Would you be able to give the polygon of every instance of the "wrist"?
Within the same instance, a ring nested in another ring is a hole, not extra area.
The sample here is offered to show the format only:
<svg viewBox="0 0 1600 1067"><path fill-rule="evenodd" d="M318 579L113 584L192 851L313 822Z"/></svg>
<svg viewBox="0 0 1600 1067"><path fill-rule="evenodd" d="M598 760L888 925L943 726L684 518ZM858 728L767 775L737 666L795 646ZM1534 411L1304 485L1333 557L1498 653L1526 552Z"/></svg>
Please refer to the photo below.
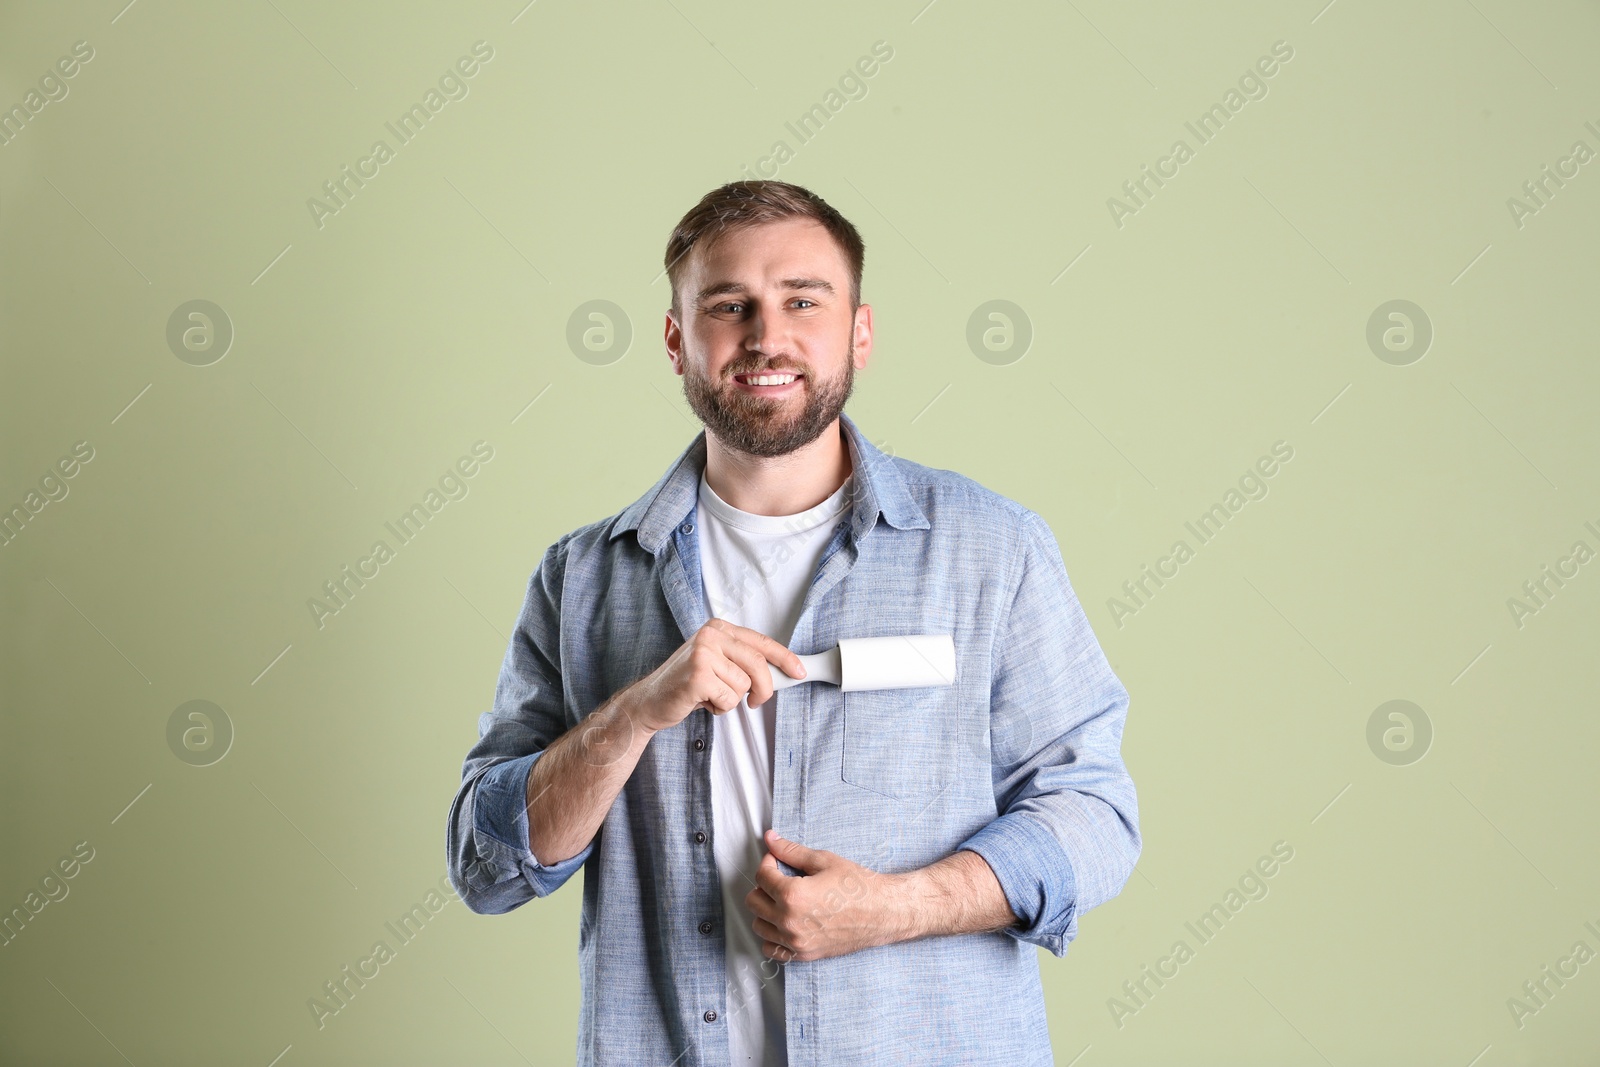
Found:
<svg viewBox="0 0 1600 1067"><path fill-rule="evenodd" d="M916 940L933 932L929 925L934 906L934 887L925 868L897 874L882 876L889 879L888 895L893 904L895 941Z"/></svg>
<svg viewBox="0 0 1600 1067"><path fill-rule="evenodd" d="M614 696L609 712L611 716L610 731L614 736L633 738L646 742L660 729L651 724L644 712L644 706L637 689L640 683L636 682L621 690Z"/></svg>

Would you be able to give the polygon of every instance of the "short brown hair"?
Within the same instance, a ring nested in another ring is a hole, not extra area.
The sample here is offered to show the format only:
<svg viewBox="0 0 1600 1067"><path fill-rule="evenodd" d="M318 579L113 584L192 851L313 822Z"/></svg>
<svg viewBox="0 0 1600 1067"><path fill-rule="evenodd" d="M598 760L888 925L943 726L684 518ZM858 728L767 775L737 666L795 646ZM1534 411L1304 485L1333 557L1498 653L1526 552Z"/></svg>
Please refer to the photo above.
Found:
<svg viewBox="0 0 1600 1067"><path fill-rule="evenodd" d="M679 282L688 255L698 244L708 247L728 233L762 223L797 217L812 219L824 226L841 248L851 272L851 311L860 306L860 292L865 246L855 226L819 196L800 186L776 180L746 180L728 183L706 194L677 224L668 241L664 261L672 292L671 306L675 315L681 313Z"/></svg>

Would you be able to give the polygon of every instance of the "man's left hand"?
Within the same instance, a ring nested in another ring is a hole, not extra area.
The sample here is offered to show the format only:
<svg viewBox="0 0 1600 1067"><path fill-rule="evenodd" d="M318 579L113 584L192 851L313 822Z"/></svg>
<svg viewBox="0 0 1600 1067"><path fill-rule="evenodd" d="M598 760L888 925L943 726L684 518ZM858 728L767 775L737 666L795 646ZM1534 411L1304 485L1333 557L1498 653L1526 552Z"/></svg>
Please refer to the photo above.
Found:
<svg viewBox="0 0 1600 1067"><path fill-rule="evenodd" d="M754 916L753 929L763 940L763 956L780 962L807 961L837 956L918 936L903 877L877 872L827 850L812 849L782 837L769 828L764 836L769 852L762 858L756 873L757 886L748 893L744 901ZM778 867L777 860L803 872L803 876L787 876Z"/></svg>

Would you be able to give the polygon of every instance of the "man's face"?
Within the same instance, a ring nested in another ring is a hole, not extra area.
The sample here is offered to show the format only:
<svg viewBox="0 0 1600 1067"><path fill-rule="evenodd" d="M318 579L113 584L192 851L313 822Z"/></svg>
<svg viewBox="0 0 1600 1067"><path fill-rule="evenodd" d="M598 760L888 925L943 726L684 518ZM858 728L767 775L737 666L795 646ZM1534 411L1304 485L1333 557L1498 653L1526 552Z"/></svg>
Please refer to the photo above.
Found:
<svg viewBox="0 0 1600 1067"><path fill-rule="evenodd" d="M850 272L841 249L823 226L811 219L791 219L748 227L724 236L709 248L694 248L680 285L681 322L668 312L665 341L676 373L682 375L686 399L709 432L730 448L755 456L782 456L817 439L837 419L853 389L854 371L864 368L871 349L871 307L863 305L853 313L850 304ZM759 384L751 379L775 378L775 384Z"/></svg>

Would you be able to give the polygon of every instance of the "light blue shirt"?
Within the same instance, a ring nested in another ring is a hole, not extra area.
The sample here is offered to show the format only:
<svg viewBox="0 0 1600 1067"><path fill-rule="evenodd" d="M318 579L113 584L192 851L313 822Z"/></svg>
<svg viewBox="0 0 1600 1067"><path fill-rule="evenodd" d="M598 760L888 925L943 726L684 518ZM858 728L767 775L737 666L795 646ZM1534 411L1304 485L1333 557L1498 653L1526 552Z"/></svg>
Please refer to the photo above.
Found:
<svg viewBox="0 0 1600 1067"><path fill-rule="evenodd" d="M910 872L966 848L985 858L1021 923L1001 932L930 937L784 966L788 1059L793 1067L841 1064L1052 1064L1036 945L1064 957L1083 913L1118 894L1142 851L1135 789L1119 752L1129 696L1105 658L1071 586L1056 540L1042 517L966 477L881 452L841 415L855 477L855 497L822 556L788 647L801 654L825 651L842 638L951 633L958 660L954 686L844 692L824 682L777 691L772 825L782 836L883 872ZM703 430L649 492L618 514L561 536L534 571L500 672L492 710L483 714L447 822L450 879L472 912L500 915L553 892L583 867L577 1062L585 1067L728 1065L723 910L711 838L711 713L703 708L653 737L593 840L577 855L546 867L527 848L526 782L542 751L613 694L654 669L708 621L694 530L706 445ZM539 961L538 974L558 974L554 961Z"/></svg>

